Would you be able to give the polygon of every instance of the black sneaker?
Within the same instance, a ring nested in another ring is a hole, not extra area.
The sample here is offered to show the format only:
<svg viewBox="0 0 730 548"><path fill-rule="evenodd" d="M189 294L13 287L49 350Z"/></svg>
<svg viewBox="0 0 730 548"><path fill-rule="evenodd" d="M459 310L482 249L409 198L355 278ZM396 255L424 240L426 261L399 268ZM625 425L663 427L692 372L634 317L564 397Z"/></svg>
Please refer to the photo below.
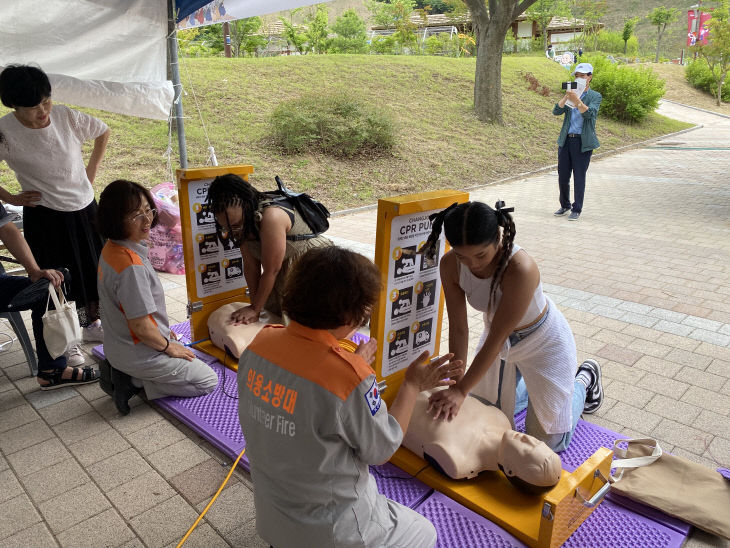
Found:
<svg viewBox="0 0 730 548"><path fill-rule="evenodd" d="M603 399L602 377L601 368L598 362L592 359L587 359L578 367L578 374L582 371L586 371L591 375L592 381L586 390L586 399L583 412L587 414L595 413L601 406Z"/></svg>
<svg viewBox="0 0 730 548"><path fill-rule="evenodd" d="M568 220L571 221L576 221L579 219L580 215L580 213L575 211L572 211L569 216Z"/></svg>
<svg viewBox="0 0 730 548"><path fill-rule="evenodd" d="M572 210L571 209L570 207L566 208L561 207L553 213L556 216L563 216Z"/></svg>

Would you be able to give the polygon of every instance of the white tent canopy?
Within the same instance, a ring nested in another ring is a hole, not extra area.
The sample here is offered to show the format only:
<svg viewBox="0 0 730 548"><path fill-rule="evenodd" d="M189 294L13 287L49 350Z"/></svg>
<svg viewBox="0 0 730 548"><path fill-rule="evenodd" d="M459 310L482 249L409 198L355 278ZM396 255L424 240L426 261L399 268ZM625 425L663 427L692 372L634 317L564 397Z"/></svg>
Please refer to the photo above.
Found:
<svg viewBox="0 0 730 548"><path fill-rule="evenodd" d="M0 67L14 63L39 65L49 75L53 89L53 98L57 101L119 113L155 119L168 119L174 95L172 83L167 80L167 28L168 0L24 0L0 2ZM204 22L207 10L228 13L227 18L205 24L285 10L314 3L310 0L215 0L201 9ZM186 16L180 26L188 26Z"/></svg>
<svg viewBox="0 0 730 548"><path fill-rule="evenodd" d="M168 119L173 96L172 83L166 80L166 59L167 9L165 0L150 1L142 0L81 0L69 1L47 0L25 0L21 2L4 2L0 4L0 65L15 63L38 65L52 77L53 97L58 101L156 119Z"/></svg>

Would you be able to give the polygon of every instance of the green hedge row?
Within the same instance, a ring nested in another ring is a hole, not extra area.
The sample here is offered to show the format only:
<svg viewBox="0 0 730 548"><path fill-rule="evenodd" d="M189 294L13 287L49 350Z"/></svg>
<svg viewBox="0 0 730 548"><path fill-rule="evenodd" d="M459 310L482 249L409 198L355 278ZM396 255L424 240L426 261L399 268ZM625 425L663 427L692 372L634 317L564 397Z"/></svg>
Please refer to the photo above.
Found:
<svg viewBox="0 0 730 548"><path fill-rule="evenodd" d="M710 69L704 60L698 58L688 64L685 70L685 76L688 82L695 87L710 93L713 97L717 97L717 83L714 78ZM723 102L730 102L730 79L727 79L722 88L722 93L721 97Z"/></svg>
<svg viewBox="0 0 730 548"><path fill-rule="evenodd" d="M600 109L600 114L623 122L634 123L639 122L658 107L659 102L665 91L665 82L655 74L651 68L647 67L635 68L613 63L603 56L584 55L582 61L591 63L595 67L591 87L603 95L603 99Z"/></svg>

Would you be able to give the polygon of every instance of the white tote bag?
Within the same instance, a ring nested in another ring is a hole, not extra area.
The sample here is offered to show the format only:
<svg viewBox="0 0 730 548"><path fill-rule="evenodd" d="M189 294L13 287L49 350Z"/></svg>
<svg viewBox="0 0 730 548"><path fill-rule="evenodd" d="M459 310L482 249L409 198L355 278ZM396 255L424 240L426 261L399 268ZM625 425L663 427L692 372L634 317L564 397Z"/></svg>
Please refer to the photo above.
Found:
<svg viewBox="0 0 730 548"><path fill-rule="evenodd" d="M50 355L55 359L62 355L73 345L81 341L81 332L75 303L68 301L60 288L56 289L49 283L49 296L45 313L42 318L43 326L43 337ZM56 310L49 310L49 303L52 298Z"/></svg>

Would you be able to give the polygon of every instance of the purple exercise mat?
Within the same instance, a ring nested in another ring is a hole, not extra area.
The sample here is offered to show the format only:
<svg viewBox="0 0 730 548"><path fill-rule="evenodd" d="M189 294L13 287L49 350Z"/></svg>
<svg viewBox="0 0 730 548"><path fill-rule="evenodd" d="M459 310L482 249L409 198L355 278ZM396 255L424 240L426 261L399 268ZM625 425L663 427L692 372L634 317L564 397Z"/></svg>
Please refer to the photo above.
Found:
<svg viewBox="0 0 730 548"><path fill-rule="evenodd" d="M378 466L371 466L370 469L375 479L379 492L388 498L411 508L415 507L433 493L432 489L409 474L398 468L390 463Z"/></svg>
<svg viewBox="0 0 730 548"><path fill-rule="evenodd" d="M445 548L528 548L522 542L495 524L440 493L435 493L414 509L429 520L437 530L438 538L436 547Z"/></svg>
<svg viewBox="0 0 730 548"><path fill-rule="evenodd" d="M637 513L616 503L612 500L604 500L562 546L564 547L575 548L593 547L598 548L626 548L630 547L653 548L680 548L686 539L686 534L678 531Z"/></svg>
<svg viewBox="0 0 730 548"><path fill-rule="evenodd" d="M429 487L391 464L371 468L380 492L390 498L415 509L433 523L439 534L438 546L471 548L492 547L496 548L521 547L525 545L496 525L440 493L433 492ZM691 526L655 510L615 495L613 500L605 500L564 545L578 548L584 546L612 548L638 546L675 548L681 546ZM219 378L218 387L210 394L194 398L169 397L158 399L155 403L186 424L233 460L246 445L237 416L237 390L236 373L224 367L213 357L195 350L196 355L215 370ZM612 448L614 440L623 436L596 425L580 420L569 449L560 454L564 469L572 472L601 446ZM189 322L171 326L183 343L190 340ZM524 429L525 411L515 416L517 429ZM103 359L103 346L96 346L92 352ZM246 469L250 467L245 454L239 463Z"/></svg>

